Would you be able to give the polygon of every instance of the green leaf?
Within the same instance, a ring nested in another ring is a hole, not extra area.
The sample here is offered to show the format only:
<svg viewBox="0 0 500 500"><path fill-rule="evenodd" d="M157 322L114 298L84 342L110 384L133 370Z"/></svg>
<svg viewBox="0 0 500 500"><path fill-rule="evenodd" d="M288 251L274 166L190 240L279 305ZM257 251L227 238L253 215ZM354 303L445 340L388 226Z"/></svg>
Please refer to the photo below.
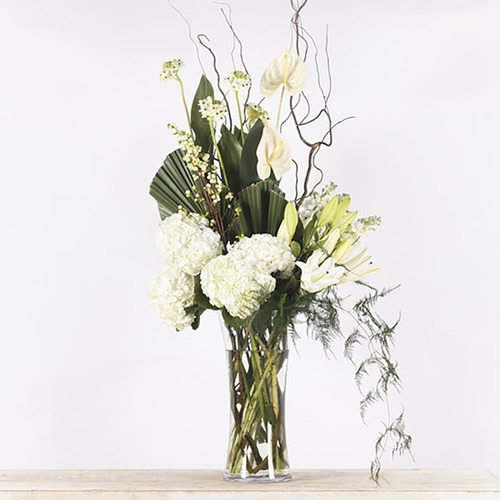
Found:
<svg viewBox="0 0 500 500"><path fill-rule="evenodd" d="M316 230L317 214L315 214L306 226L303 232L302 245L302 249L306 249L310 246L311 240Z"/></svg>
<svg viewBox="0 0 500 500"><path fill-rule="evenodd" d="M201 146L204 152L211 152L212 146L212 139L208 121L202 118L199 108L199 101L204 99L208 96L214 96L213 88L210 82L204 74L201 77L200 82L194 97L191 109L191 126L195 135L195 140L198 145Z"/></svg>
<svg viewBox="0 0 500 500"><path fill-rule="evenodd" d="M286 200L284 194L278 187L274 181L267 180L265 181L260 181L242 190L238 195L242 212L246 221L251 230L251 234L262 233L269 233L275 235L283 218L284 211L286 206Z"/></svg>
<svg viewBox="0 0 500 500"><path fill-rule="evenodd" d="M269 207L268 211L267 232L273 235L276 235L283 220L287 202L282 191L280 190L271 190L269 193Z"/></svg>
<svg viewBox="0 0 500 500"><path fill-rule="evenodd" d="M187 167L183 159L183 152L178 148L167 156L162 166L158 171L152 181L150 187L150 194L157 202L159 206L160 215L162 219L178 211L178 207L181 206L190 212L204 214L206 210L204 204L195 201L193 197L186 196L186 192L193 192L195 184L190 172Z"/></svg>
<svg viewBox="0 0 500 500"><path fill-rule="evenodd" d="M234 193L236 193L241 190L240 171L240 164L242 151L242 147L236 137L229 131L225 125L222 125L221 130L221 138L218 145L220 153L221 154L227 177L230 190Z"/></svg>
<svg viewBox="0 0 500 500"><path fill-rule="evenodd" d="M291 251L295 258L298 258L301 252L301 248L300 244L296 241L292 241L290 245Z"/></svg>
<svg viewBox="0 0 500 500"><path fill-rule="evenodd" d="M262 136L264 124L260 119L254 125L246 137L241 156L241 171L240 176L241 180L241 184L243 188L247 187L260 180L257 171L257 158L256 151L259 143Z"/></svg>

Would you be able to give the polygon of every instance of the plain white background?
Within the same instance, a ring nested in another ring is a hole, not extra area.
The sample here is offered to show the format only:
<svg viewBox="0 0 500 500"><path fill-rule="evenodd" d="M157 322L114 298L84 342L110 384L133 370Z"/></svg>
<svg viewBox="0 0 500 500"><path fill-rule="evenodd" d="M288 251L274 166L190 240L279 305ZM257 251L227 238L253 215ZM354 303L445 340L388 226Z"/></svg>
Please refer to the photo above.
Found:
<svg viewBox="0 0 500 500"><path fill-rule="evenodd" d="M224 351L216 316L207 316L200 331L177 333L163 326L148 304L147 287L161 265L154 241L158 218L154 201L148 195L149 182L174 143L165 125L169 121L184 123L176 84L159 82L161 62L178 56L186 61L183 73L189 95L201 74L185 26L164 0L44 0L2 0L0 8L0 166L0 468L222 468L225 458L228 416ZM403 312L396 353L403 382L407 429L413 435L415 463L406 457L385 465L403 467L487 468L500 475L500 352L498 302L500 226L498 216L500 83L498 63L500 4L494 0L350 0L312 1L304 13L304 23L320 40L329 24L334 82L333 108L336 119L355 114L357 118L338 128L335 147L319 156L328 177L353 196L353 206L365 214L381 214L385 224L371 240L371 252L382 269L374 279L378 286L403 284L383 306L390 319ZM338 359L326 359L319 345L305 338L292 355L288 378L287 424L291 466L299 468L366 468L371 460L378 414L361 423L351 365L342 359L340 342ZM233 1L234 21L246 48L247 60L256 80L269 61L289 45L288 1ZM206 0L190 1L181 6L196 32L207 32L217 49L224 73L229 71L230 38L216 5Z"/></svg>

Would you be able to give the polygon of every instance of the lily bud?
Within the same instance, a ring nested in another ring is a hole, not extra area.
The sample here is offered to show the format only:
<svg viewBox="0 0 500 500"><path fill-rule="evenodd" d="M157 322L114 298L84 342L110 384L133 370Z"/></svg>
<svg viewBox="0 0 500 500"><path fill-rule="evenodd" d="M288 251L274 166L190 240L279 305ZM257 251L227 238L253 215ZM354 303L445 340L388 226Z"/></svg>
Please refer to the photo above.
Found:
<svg viewBox="0 0 500 500"><path fill-rule="evenodd" d="M298 214L294 202L288 202L286 206L284 214L284 218L281 224L277 234L277 238L290 245L292 240L295 233L298 222Z"/></svg>
<svg viewBox="0 0 500 500"><path fill-rule="evenodd" d="M352 239L348 236L337 248L333 253L332 256L338 264L343 264L343 263L348 256L352 246Z"/></svg>
<svg viewBox="0 0 500 500"><path fill-rule="evenodd" d="M318 244L320 247L326 254L331 255L337 243L340 236L340 232L337 228L328 232L322 239Z"/></svg>

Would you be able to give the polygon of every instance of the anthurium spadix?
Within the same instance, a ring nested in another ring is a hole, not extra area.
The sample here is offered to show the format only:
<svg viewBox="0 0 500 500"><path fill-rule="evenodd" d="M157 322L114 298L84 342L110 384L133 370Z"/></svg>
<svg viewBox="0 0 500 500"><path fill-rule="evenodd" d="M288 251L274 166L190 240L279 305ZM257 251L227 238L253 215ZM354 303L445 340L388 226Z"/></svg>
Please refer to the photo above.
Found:
<svg viewBox="0 0 500 500"><path fill-rule="evenodd" d="M276 91L284 84L285 89L291 96L295 96L299 94L303 91L306 85L308 72L306 65L297 53L289 50L283 52L268 65L261 79L260 87L262 95L268 98L273 96Z"/></svg>
<svg viewBox="0 0 500 500"><path fill-rule="evenodd" d="M257 172L260 179L265 180L270 176L272 170L277 180L280 180L283 175L290 170L292 161L292 155L290 146L282 134L277 129L266 123L264 126L262 136L256 151L257 159Z"/></svg>
<svg viewBox="0 0 500 500"><path fill-rule="evenodd" d="M298 213L295 206L295 202L288 202L286 206L284 214L284 218L281 224L277 234L277 238L290 245L298 224Z"/></svg>

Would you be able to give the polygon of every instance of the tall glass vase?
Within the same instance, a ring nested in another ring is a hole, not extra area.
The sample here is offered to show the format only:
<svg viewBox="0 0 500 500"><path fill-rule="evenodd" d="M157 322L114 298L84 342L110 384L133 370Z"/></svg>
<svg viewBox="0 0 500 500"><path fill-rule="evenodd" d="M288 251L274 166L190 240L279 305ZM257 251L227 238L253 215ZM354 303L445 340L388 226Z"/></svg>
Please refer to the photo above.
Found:
<svg viewBox="0 0 500 500"><path fill-rule="evenodd" d="M230 396L230 427L228 451L224 477L230 481L253 482L272 482L291 480L286 442L285 423L285 390L288 355L286 326L279 327L275 324L259 329L250 324L244 327L232 327L223 322L223 330L226 346Z"/></svg>

